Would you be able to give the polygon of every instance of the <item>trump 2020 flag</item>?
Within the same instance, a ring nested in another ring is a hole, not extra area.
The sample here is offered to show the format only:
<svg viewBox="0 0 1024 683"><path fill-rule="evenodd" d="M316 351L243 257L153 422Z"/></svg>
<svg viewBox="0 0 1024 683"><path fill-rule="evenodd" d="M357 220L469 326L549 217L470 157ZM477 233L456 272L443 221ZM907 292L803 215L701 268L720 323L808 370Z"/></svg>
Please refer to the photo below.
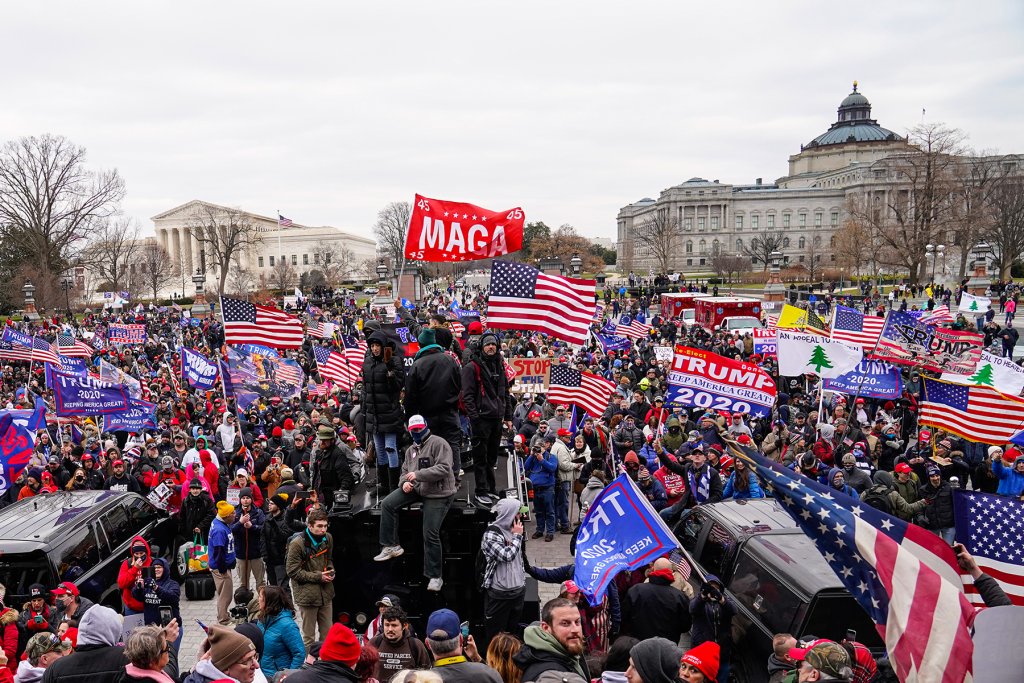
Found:
<svg viewBox="0 0 1024 683"><path fill-rule="evenodd" d="M191 387L203 390L209 390L213 388L216 382L218 371L217 365L212 362L202 355L186 347L182 349L181 362L181 370L183 378Z"/></svg>
<svg viewBox="0 0 1024 683"><path fill-rule="evenodd" d="M777 352L779 363L779 374L785 376L797 376L807 373L812 373L823 378L834 378L856 369L863 356L861 348L850 344L829 339L816 334L793 332L778 328L777 341Z"/></svg>
<svg viewBox="0 0 1024 683"><path fill-rule="evenodd" d="M579 529L576 548L574 580L592 605L601 601L610 582L620 571L648 564L680 547L675 537L627 474L622 474L610 483L595 499Z"/></svg>
<svg viewBox="0 0 1024 683"><path fill-rule="evenodd" d="M991 299L984 296L974 296L965 292L961 296L958 309L961 312L970 313L979 316L987 312L991 307Z"/></svg>

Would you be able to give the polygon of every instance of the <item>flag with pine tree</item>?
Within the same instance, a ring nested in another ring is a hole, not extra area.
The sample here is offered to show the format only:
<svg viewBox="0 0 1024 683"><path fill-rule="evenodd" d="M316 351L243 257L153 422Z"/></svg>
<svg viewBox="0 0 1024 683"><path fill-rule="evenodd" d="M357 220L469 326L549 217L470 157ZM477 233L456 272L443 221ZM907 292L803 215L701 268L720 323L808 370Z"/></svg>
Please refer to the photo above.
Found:
<svg viewBox="0 0 1024 683"><path fill-rule="evenodd" d="M986 363L979 366L979 367L975 374L968 378L970 383L981 385L994 386L993 369L991 364Z"/></svg>
<svg viewBox="0 0 1024 683"><path fill-rule="evenodd" d="M785 376L797 376L807 373L812 373L824 378L835 378L855 370L864 356L861 347L808 332L800 332L779 329L777 340L777 356L779 360L779 374Z"/></svg>
<svg viewBox="0 0 1024 683"><path fill-rule="evenodd" d="M961 312L967 312L978 316L988 312L991 307L991 299L984 296L976 296L963 292L957 309Z"/></svg>
<svg viewBox="0 0 1024 683"><path fill-rule="evenodd" d="M821 368L832 368L834 367L829 359L827 354L820 344L816 344L812 352L810 360L807 363L807 365L815 368L815 374L821 375Z"/></svg>

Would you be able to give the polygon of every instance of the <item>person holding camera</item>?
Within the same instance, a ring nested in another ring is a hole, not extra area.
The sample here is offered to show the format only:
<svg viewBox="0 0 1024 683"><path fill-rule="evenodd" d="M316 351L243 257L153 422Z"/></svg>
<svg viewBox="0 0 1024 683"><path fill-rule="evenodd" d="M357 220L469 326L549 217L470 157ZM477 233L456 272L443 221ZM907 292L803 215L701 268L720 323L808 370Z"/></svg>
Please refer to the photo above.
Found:
<svg viewBox="0 0 1024 683"><path fill-rule="evenodd" d="M352 453L347 446L338 442L335 430L330 424L321 423L317 429L318 447L314 452L311 464L311 487L316 490L322 503L329 508L335 504L348 505L351 492L355 485L355 480L349 464Z"/></svg>
<svg viewBox="0 0 1024 683"><path fill-rule="evenodd" d="M328 516L324 510L315 508L309 512L305 531L291 540L287 548L285 570L291 582L293 600L302 618L302 636L307 651L315 641L318 627L320 639L327 638L333 620L332 603L335 593L333 582L336 573L333 564L333 539L328 530Z"/></svg>
<svg viewBox="0 0 1024 683"><path fill-rule="evenodd" d="M559 460L550 451L555 439L554 435L546 435L544 437L544 446L538 445L531 446L531 453L524 465L524 473L531 483L534 491L534 509L537 526L532 538L544 537L546 542L552 541L555 529L554 493Z"/></svg>
<svg viewBox="0 0 1024 683"><path fill-rule="evenodd" d="M721 664L719 670L719 680L728 681L732 645L731 624L737 611L734 602L724 593L724 585L716 575L708 574L699 594L690 603L689 609L692 618L691 641L694 648L706 642L716 642L720 648Z"/></svg>
<svg viewBox="0 0 1024 683"><path fill-rule="evenodd" d="M140 600L135 598L132 592L143 568L151 566L152 560L150 547L147 541L139 535L132 539L130 547L130 557L122 562L119 571L117 582L121 592L124 615L128 615L142 613L144 609L144 603Z"/></svg>
<svg viewBox="0 0 1024 683"><path fill-rule="evenodd" d="M180 643L183 624L179 606L181 587L179 583L173 579L167 561L159 557L154 559L152 565L142 570L132 590L133 597L144 604L143 612L146 625L158 625L165 628L172 620L178 621L179 635L173 644L176 652Z"/></svg>

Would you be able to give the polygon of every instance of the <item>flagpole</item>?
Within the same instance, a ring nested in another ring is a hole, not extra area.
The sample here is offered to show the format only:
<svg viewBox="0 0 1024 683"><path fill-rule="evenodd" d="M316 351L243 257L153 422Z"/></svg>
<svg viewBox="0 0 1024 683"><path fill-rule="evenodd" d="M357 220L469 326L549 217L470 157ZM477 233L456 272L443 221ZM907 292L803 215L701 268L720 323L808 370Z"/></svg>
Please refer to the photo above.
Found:
<svg viewBox="0 0 1024 683"><path fill-rule="evenodd" d="M35 348L34 343L37 335L37 331L34 331L32 339L32 344L30 347L30 362L28 375L26 379L25 390L26 399L28 394L28 393L32 375L32 371L34 360L34 354Z"/></svg>
<svg viewBox="0 0 1024 683"><path fill-rule="evenodd" d="M278 235L277 233L278 241L278 257L279 261L283 258L282 254L281 235L282 229L281 218L281 214L279 208L277 211L277 219Z"/></svg>

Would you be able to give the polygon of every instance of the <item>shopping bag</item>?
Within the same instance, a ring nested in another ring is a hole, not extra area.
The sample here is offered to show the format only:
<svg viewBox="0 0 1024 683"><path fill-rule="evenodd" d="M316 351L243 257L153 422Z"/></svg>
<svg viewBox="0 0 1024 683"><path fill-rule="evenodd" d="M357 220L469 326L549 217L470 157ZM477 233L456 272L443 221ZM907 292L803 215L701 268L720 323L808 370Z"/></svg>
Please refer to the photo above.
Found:
<svg viewBox="0 0 1024 683"><path fill-rule="evenodd" d="M194 540L194 545L189 549L188 560L188 567L190 572L208 571L209 565L208 546L202 542L201 536L197 534Z"/></svg>

